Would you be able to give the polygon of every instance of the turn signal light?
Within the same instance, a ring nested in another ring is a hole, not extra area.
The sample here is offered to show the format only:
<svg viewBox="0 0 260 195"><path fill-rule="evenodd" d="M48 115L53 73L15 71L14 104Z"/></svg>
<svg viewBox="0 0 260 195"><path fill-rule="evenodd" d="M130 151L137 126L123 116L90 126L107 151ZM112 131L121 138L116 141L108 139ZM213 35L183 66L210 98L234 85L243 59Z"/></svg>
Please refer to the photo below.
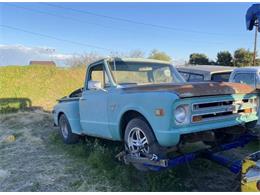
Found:
<svg viewBox="0 0 260 195"><path fill-rule="evenodd" d="M244 113L252 113L252 108L246 108L245 110L244 108Z"/></svg>
<svg viewBox="0 0 260 195"><path fill-rule="evenodd" d="M164 110L160 108L155 110L155 115L158 116L164 116Z"/></svg>
<svg viewBox="0 0 260 195"><path fill-rule="evenodd" d="M193 122L198 122L202 120L202 117L200 116L193 116L192 119Z"/></svg>

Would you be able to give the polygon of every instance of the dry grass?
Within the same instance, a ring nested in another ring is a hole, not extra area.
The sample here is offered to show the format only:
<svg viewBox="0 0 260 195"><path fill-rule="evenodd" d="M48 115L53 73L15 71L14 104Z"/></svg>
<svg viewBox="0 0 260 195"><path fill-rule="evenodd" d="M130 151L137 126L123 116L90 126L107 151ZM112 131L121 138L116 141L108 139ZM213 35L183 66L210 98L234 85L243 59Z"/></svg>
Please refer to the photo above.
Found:
<svg viewBox="0 0 260 195"><path fill-rule="evenodd" d="M116 143L92 138L89 138L87 142L82 141L78 144L74 145L66 145L62 143L57 132L57 128L53 127L52 119L50 114L40 111L35 111L31 112L20 112L12 114L0 115L0 191L230 191L239 190L234 188L235 184L239 184L235 179L235 175L224 168L206 160L197 160L191 163L189 166L185 165L172 169L161 172L141 173L129 166L124 165L117 161L114 157L122 148L120 143ZM227 153L235 157L240 157L250 153L259 149L259 143L252 143L247 148L233 150ZM9 135L14 135L17 140L7 139Z"/></svg>
<svg viewBox="0 0 260 195"><path fill-rule="evenodd" d="M6 115L1 117L0 134L0 153L1 157L0 166L0 187L1 191L69 191L80 190L87 191L110 190L109 182L105 179L102 181L93 178L93 174L91 169L84 160L78 160L68 154L61 146L57 147L54 136L56 136L56 132L52 126L50 114L36 111L31 113L22 113ZM6 143L3 139L8 135L15 135L16 139L14 142Z"/></svg>

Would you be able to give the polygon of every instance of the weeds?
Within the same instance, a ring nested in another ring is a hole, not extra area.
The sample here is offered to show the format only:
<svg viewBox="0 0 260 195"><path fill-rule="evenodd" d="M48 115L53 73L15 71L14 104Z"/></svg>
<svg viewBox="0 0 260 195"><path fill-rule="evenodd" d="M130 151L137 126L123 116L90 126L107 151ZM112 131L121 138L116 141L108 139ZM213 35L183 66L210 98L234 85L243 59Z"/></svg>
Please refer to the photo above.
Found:
<svg viewBox="0 0 260 195"><path fill-rule="evenodd" d="M116 187L111 191L190 191L195 190L204 191L208 191L207 188L197 185L202 181L209 182L206 177L203 176L203 172L207 172L208 175L211 172L223 173L223 175L228 175L229 179L232 180L232 174L230 173L222 167L206 160L197 160L190 164L193 173L191 173L186 164L175 169L171 169L160 172L140 172L131 166L122 164L114 158L123 148L120 143L93 138L88 138L86 142L82 141L76 145L63 145L57 133L53 140L69 154L73 158L77 158L82 160L89 166L90 166L97 178L105 178L109 181L111 185ZM80 185L79 189L84 189L84 181L82 184L80 180L76 182L75 187ZM252 149L255 148L254 143L253 146L248 148ZM199 183L195 181L199 179ZM208 185L211 187L212 184Z"/></svg>
<svg viewBox="0 0 260 195"><path fill-rule="evenodd" d="M53 144L66 152L72 159L83 161L89 166L96 177L100 178L104 178L109 181L111 186L117 186L111 191L166 191L170 189L174 189L180 192L181 187L178 183L176 177L174 177L175 174L172 170L160 173L146 173L140 172L131 166L120 163L115 157L119 152L123 149L121 144L116 142L108 141L92 138L88 138L87 141L81 140L79 144L73 145L64 145L61 140L57 133L53 133L50 137ZM78 180L70 185L73 187L83 189L85 184L82 180ZM75 169L75 165L74 165L65 169L66 172L73 172Z"/></svg>
<svg viewBox="0 0 260 195"><path fill-rule="evenodd" d="M114 156L124 149L121 143L88 137L86 141L83 137L78 144L70 145L64 144L60 138L57 128L53 128L50 114L42 112L20 112L20 113L4 115L0 119L0 137L10 134L15 135L17 141L10 143L4 143L0 142L0 154L1 158L0 165L1 172L10 173L4 179L0 180L0 189L4 191L228 191L235 180L235 176L227 170L220 166L205 160L196 160L189 165L191 172L185 164L176 168L158 172L141 172L137 170L130 165L125 165L117 160ZM236 154L244 154L252 152L260 148L258 144L251 143L245 150L237 149ZM232 150L229 154L235 156Z"/></svg>

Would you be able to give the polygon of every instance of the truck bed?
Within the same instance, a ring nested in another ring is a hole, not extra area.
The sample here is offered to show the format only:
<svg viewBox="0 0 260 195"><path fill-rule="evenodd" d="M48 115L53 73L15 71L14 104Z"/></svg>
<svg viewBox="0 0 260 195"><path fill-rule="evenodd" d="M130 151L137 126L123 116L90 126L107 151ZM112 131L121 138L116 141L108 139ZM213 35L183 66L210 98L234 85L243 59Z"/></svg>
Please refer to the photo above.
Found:
<svg viewBox="0 0 260 195"><path fill-rule="evenodd" d="M58 110L56 111L62 110L65 114L67 118L68 119L73 131L73 133L80 134L82 134L82 131L80 123L79 108L79 99L81 98L82 94L82 89L84 88L80 88L71 93L69 96L66 96L58 100L59 102L59 103L56 108ZM56 121L56 125L58 122L59 121Z"/></svg>
<svg viewBox="0 0 260 195"><path fill-rule="evenodd" d="M74 91L69 95L62 98L58 100L59 102L70 101L78 101L79 99L82 95L83 88L79 88L81 89L78 89Z"/></svg>

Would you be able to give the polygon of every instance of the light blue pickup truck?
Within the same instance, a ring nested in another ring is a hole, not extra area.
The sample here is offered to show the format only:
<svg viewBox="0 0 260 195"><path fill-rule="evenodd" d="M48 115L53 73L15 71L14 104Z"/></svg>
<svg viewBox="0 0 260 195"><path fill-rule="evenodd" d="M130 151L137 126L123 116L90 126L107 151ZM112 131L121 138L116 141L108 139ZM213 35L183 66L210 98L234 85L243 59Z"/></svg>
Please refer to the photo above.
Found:
<svg viewBox="0 0 260 195"><path fill-rule="evenodd" d="M60 99L58 104L54 107L53 114L55 125L59 126L61 135L65 143L74 143L78 141L79 137L84 135L124 142L127 151L135 155L155 154L161 156L165 155L166 150L184 143L202 141L209 144L221 142L230 138L235 134L244 134L247 128L234 128L240 126L253 127L258 119L257 115L259 102L259 94L250 86L237 83L198 82L190 83L185 82L174 66L168 62L148 59L132 59L108 58L96 62L89 65L86 73L85 86L81 89L76 90L68 96Z"/></svg>

